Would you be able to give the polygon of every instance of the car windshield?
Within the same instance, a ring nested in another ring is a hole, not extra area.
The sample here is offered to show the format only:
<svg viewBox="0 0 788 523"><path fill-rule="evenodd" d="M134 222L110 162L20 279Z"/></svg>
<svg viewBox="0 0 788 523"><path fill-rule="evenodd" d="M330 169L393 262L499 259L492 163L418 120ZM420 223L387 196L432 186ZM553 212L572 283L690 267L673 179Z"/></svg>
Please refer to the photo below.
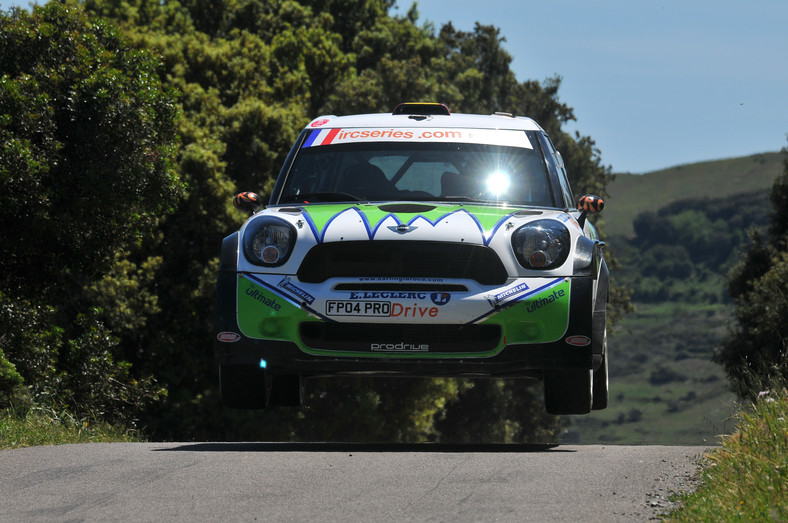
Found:
<svg viewBox="0 0 788 523"><path fill-rule="evenodd" d="M556 207L547 170L539 150L526 147L471 143L431 142L427 143L401 142L368 142L348 143L303 147L298 151L279 198L279 203L370 201L431 201L496 203L548 207Z"/></svg>

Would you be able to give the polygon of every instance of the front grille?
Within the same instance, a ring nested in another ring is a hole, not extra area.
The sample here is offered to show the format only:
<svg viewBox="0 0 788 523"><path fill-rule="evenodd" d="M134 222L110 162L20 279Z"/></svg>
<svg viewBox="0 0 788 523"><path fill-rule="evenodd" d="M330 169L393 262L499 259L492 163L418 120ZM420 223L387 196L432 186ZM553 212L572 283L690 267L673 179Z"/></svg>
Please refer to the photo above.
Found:
<svg viewBox="0 0 788 523"><path fill-rule="evenodd" d="M486 246L457 243L406 241L368 241L330 242L314 246L305 257L298 271L298 277L301 282L320 283L331 277L352 277L448 279L452 278L474 280L483 285L503 285L507 279L507 273L495 251Z"/></svg>
<svg viewBox="0 0 788 523"><path fill-rule="evenodd" d="M497 325L444 325L422 324L374 324L303 322L299 328L302 341L309 347L316 349L361 352L372 352L372 344L392 346L391 352L396 352L396 345L406 345L412 347L422 347L427 353L445 353L482 352L493 350L498 344L501 336L501 328ZM406 346L404 352L408 351Z"/></svg>

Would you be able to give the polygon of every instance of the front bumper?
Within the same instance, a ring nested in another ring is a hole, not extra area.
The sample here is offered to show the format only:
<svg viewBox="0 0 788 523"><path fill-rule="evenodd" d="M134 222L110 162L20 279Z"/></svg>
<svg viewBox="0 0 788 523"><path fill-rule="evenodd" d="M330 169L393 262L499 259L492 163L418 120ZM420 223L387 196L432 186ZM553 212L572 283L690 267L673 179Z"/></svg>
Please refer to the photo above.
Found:
<svg viewBox="0 0 788 523"><path fill-rule="evenodd" d="M429 294L413 296L394 293L315 290L285 276L236 272L237 233L225 239L217 284L214 349L218 364L226 365L264 365L270 373L317 375L434 376L539 376L544 369L597 368L602 359L607 288L607 269L602 261L598 275L566 278L537 278L524 282L518 279L501 288L448 296Z"/></svg>
<svg viewBox="0 0 788 523"><path fill-rule="evenodd" d="M591 347L575 347L562 343L540 345L508 346L496 355L487 358L445 359L414 357L393 357L385 359L374 359L355 357L316 356L303 353L294 342L243 340L230 346L216 342L216 358L220 365L259 365L263 360L266 369L273 374L300 374L308 376L345 376L354 375L377 376L454 377L541 377L541 371L548 369L593 368L593 359Z"/></svg>
<svg viewBox="0 0 788 523"><path fill-rule="evenodd" d="M592 313L594 282L591 278L573 278L565 284L570 287L567 315L560 318L560 335L554 341L529 343L511 343L507 334L525 324L526 332L531 323L513 320L497 323L492 318L487 325L427 324L332 323L304 313L299 319L273 314L257 322L260 327L253 337L247 335L238 320L243 314L237 314L237 299L239 282L245 280L233 272L220 273L217 298L216 334L214 344L217 361L222 365L259 365L262 359L270 373L316 375L439 376L495 376L500 377L539 376L543 369L595 368L601 358L595 339L594 317ZM282 305L263 297L265 307ZM517 316L519 309L510 306L507 315ZM263 336L266 329L273 334L269 339ZM355 336L345 335L345 331L355 333Z"/></svg>

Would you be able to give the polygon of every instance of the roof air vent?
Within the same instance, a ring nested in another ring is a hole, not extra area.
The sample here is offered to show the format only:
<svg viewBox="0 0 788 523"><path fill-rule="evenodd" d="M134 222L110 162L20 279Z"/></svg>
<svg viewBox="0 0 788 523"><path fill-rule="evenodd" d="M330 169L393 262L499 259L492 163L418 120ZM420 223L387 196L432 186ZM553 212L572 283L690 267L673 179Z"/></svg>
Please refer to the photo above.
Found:
<svg viewBox="0 0 788 523"><path fill-rule="evenodd" d="M439 103L432 103L424 102L414 103L401 103L395 107L392 114L397 115L441 115L450 116L450 109L445 104Z"/></svg>

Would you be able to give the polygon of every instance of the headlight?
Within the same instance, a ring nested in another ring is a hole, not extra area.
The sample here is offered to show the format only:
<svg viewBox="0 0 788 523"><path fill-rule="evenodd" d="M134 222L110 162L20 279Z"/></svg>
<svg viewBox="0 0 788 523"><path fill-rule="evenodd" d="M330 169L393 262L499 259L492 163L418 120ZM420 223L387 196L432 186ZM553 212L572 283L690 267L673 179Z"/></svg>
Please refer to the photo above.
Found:
<svg viewBox="0 0 788 523"><path fill-rule="evenodd" d="M570 235L568 229L560 222L553 220L537 220L520 227L512 236L512 245L516 256L520 264L525 268L543 270L552 269L561 265L565 262L570 250Z"/></svg>
<svg viewBox="0 0 788 523"><path fill-rule="evenodd" d="M275 218L263 217L255 220L248 226L244 234L243 246L246 257L250 262L258 265L274 267L284 264L291 254L297 235L294 227L286 222Z"/></svg>

